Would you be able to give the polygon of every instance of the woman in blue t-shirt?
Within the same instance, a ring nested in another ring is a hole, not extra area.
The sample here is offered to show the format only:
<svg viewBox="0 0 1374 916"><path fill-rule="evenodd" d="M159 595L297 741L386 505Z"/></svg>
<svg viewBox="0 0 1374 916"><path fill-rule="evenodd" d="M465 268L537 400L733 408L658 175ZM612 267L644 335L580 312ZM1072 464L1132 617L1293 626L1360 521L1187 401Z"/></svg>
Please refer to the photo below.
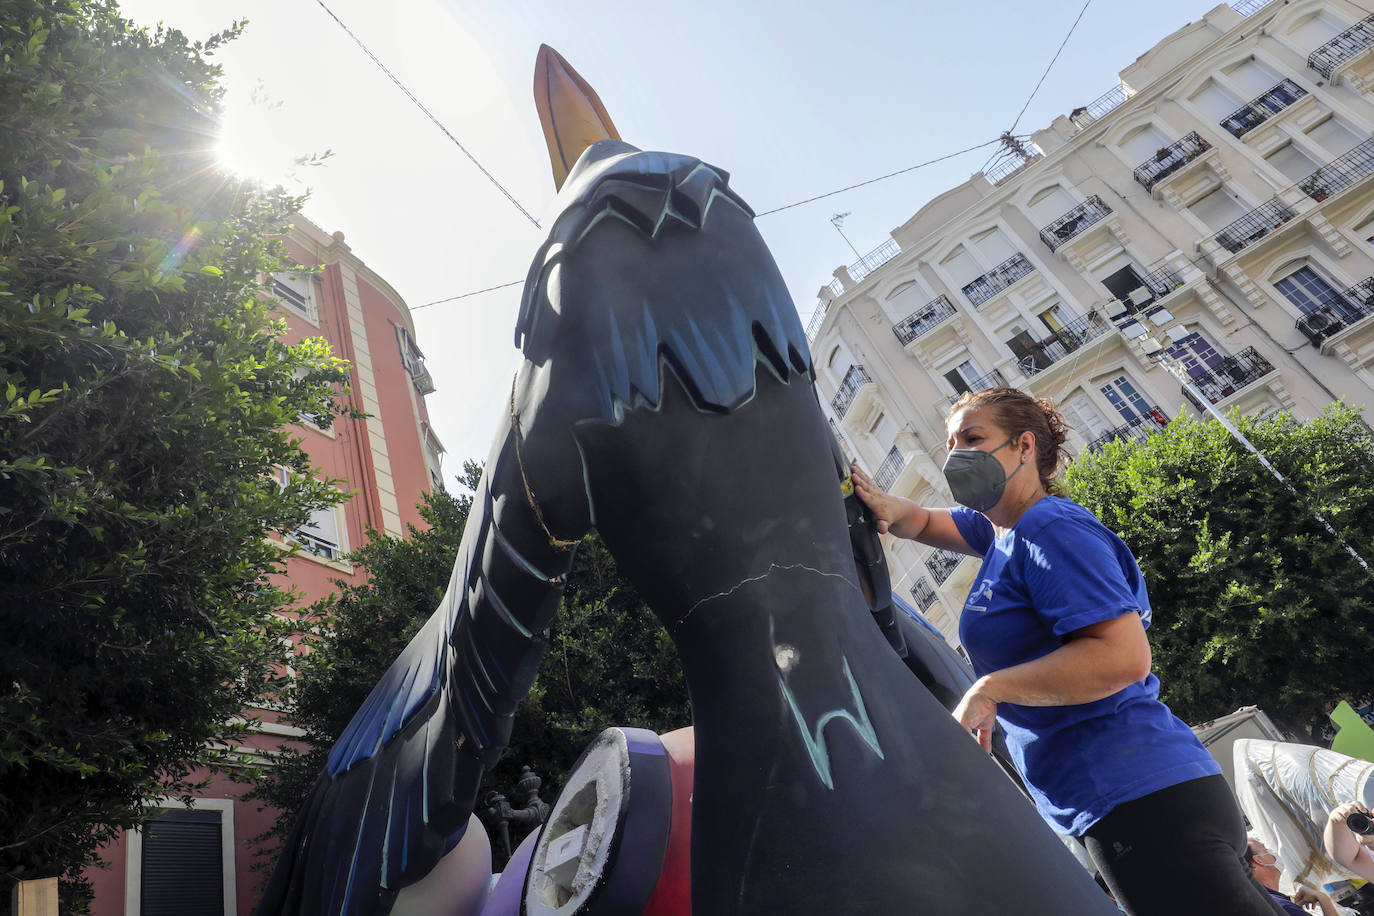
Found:
<svg viewBox="0 0 1374 916"><path fill-rule="evenodd" d="M994 726L1000 720L1014 762L1043 818L1060 833L1080 837L1119 903L1133 916L1196 914L1272 915L1276 908L1244 864L1247 840L1243 820L1218 765L1189 729L1160 702L1145 630L1152 615L1143 579L1131 551L1087 509L1056 494L1055 478L1063 460L1066 425L1052 405L1010 387L965 394L956 402L947 421L949 455L943 470L958 508L927 508L880 490L857 466L852 470L856 491L874 514L880 531L980 557L983 562L960 617L959 635L978 676L953 715L988 750Z"/></svg>

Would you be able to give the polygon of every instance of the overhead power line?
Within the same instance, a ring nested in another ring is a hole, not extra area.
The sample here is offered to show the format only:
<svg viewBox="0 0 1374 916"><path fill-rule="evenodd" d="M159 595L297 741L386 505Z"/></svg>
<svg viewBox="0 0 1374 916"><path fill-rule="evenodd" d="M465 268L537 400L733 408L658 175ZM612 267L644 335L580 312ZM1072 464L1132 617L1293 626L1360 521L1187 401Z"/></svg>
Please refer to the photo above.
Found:
<svg viewBox="0 0 1374 916"><path fill-rule="evenodd" d="M986 142L919 163L915 165L838 189L757 213L756 218L777 213L903 174L947 160L1001 142L1001 138L995 138ZM524 280L517 280L506 283L436 300L412 307L411 311L458 300L521 284Z"/></svg>
<svg viewBox="0 0 1374 916"><path fill-rule="evenodd" d="M1092 0L1085 0L1084 4L1039 80L1036 84L1026 102L1007 132L1009 134L1013 133L1021 118L1025 113L1040 88L1081 20Z"/></svg>
<svg viewBox="0 0 1374 916"><path fill-rule="evenodd" d="M540 223L480 162L412 92L326 4L323 0L316 1L325 11L401 91L458 147L492 184L496 186L517 210L537 228L540 228Z"/></svg>

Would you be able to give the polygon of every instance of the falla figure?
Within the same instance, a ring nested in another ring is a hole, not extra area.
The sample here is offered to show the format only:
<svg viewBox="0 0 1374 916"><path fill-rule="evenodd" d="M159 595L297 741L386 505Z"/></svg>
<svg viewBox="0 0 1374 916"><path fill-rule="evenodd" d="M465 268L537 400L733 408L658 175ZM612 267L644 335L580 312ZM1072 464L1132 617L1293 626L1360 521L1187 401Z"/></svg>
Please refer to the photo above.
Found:
<svg viewBox="0 0 1374 916"><path fill-rule="evenodd" d="M577 545L594 528L676 644L691 695L695 747L690 834L690 894L693 913L1111 914L1114 908L1007 778L911 672L873 617L871 573L858 568L838 479L846 474L818 402L808 342L781 275L727 173L689 156L641 150L621 140L597 94L554 50L543 46L536 64L535 97L559 191L556 216L530 267L514 337L524 358L512 385L443 603L383 677L335 746L270 880L258 914L384 914L402 889L423 879L467 832L481 777L507 744L515 708L533 681Z"/></svg>

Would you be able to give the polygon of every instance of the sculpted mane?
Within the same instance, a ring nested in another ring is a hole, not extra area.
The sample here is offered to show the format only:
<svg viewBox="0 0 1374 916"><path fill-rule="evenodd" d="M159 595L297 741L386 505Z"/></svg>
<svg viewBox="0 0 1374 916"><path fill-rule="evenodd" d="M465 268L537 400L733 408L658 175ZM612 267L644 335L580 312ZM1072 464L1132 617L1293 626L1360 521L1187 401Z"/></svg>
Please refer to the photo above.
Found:
<svg viewBox="0 0 1374 916"><path fill-rule="evenodd" d="M615 422L628 405L659 406L662 395L661 361L670 366L699 409L721 411L740 406L754 396L756 364L761 362L782 382L797 374L811 380L814 370L804 331L776 265L742 253L738 261L710 274L694 276L691 287L622 285L600 288L595 309L581 306L577 292L565 288L565 265L571 261L594 261L632 237L642 245L644 259L656 258L652 271L665 272L663 262L684 249L666 243L669 235L699 234L718 207L729 207L752 219L753 210L728 186L728 174L697 159L674 154L642 151L620 141L604 141L586 150L559 196L563 209L533 261L526 284L515 340L530 361L541 365L555 346L568 346L568 322L579 324L582 339L610 344L586 349L602 417ZM698 322L703 300L712 302L708 322Z"/></svg>

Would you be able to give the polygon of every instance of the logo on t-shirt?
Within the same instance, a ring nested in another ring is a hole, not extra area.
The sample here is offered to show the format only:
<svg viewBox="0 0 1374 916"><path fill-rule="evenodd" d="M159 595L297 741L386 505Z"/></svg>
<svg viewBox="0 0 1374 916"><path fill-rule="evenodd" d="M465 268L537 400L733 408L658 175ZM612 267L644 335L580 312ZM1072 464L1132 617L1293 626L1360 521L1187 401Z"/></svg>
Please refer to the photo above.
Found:
<svg viewBox="0 0 1374 916"><path fill-rule="evenodd" d="M983 612L987 610L993 596L993 580L989 577L981 580L976 588L971 591L965 605L965 610Z"/></svg>

